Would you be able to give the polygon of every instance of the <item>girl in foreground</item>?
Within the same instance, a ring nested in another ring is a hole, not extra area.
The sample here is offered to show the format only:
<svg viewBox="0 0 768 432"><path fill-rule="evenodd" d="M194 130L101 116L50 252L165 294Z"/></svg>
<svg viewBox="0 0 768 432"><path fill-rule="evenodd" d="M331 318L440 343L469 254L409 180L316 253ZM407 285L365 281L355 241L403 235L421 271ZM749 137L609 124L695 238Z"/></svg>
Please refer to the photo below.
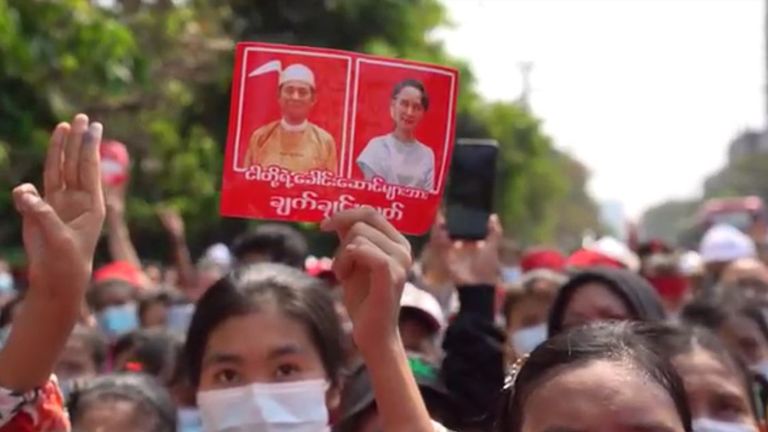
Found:
<svg viewBox="0 0 768 432"><path fill-rule="evenodd" d="M329 413L339 405L339 373L342 361L341 329L327 290L314 279L296 270L280 265L262 264L243 268L216 283L199 301L188 332L185 355L190 378L197 390L197 398L205 431L295 431L318 432L330 429ZM370 373L383 431L435 431L414 379L397 329L400 297L411 260L409 242L373 209L361 208L337 214L323 223L322 230L336 232L341 243L334 261L334 271L344 290L344 302L354 326L353 337Z"/></svg>

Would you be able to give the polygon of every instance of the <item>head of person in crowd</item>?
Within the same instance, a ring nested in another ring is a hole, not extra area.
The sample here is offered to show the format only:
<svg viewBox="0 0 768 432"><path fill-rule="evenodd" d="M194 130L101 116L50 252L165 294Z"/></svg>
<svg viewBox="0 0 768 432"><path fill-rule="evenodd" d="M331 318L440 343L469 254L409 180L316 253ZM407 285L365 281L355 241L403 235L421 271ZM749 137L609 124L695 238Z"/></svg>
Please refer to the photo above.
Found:
<svg viewBox="0 0 768 432"><path fill-rule="evenodd" d="M343 363L342 332L330 293L325 284L297 269L283 265L266 263L237 269L211 287L198 302L187 336L184 357L189 378L197 393L197 401L206 431L221 431L233 428L256 430L283 422L288 414L292 419L289 425L300 425L307 430L321 430L329 424L329 412L338 406L340 395L339 373ZM284 410L271 409L278 401Z"/></svg>
<svg viewBox="0 0 768 432"><path fill-rule="evenodd" d="M650 348L647 339L636 334L630 323L599 323L573 329L548 340L533 351L512 378L512 385L503 404L498 431L503 432L592 431L650 431L691 432L691 418L682 382L670 363Z"/></svg>
<svg viewBox="0 0 768 432"><path fill-rule="evenodd" d="M520 261L520 266L522 273L519 284L531 290L542 293L547 292L553 297L559 289L567 280L565 273L566 258L561 252L556 249L548 248L534 248L525 252Z"/></svg>
<svg viewBox="0 0 768 432"><path fill-rule="evenodd" d="M757 254L756 248L754 243L750 237L731 225L721 224L711 227L704 235L700 243L699 252L706 269L707 275L713 282L719 282L723 272L729 264L737 260L745 258L755 258Z"/></svg>
<svg viewBox="0 0 768 432"><path fill-rule="evenodd" d="M400 307L399 328L403 343L407 351L419 354L436 361L439 356L439 338L447 324L441 306L431 293L420 289L407 281L401 297Z"/></svg>
<svg viewBox="0 0 768 432"><path fill-rule="evenodd" d="M760 302L768 302L768 267L763 262L756 258L743 258L734 261L727 266L723 272L720 284L723 289L735 289L739 291L747 298L753 299Z"/></svg>
<svg viewBox="0 0 768 432"><path fill-rule="evenodd" d="M552 305L548 323L548 336L553 336L565 330L597 321L660 321L665 319L666 315L659 296L654 288L639 275L628 270L605 267L588 269L576 274L562 287Z"/></svg>
<svg viewBox="0 0 768 432"><path fill-rule="evenodd" d="M364 364L357 364L345 380L339 411L339 419L333 430L337 432L380 432L382 428L377 409L370 376ZM456 402L452 397L440 377L439 367L435 364L418 357L409 357L409 363L422 397L432 419L444 425L453 425L457 420L455 414L456 410L455 406Z"/></svg>
<svg viewBox="0 0 768 432"><path fill-rule="evenodd" d="M729 354L728 349L710 332L701 328L692 328L669 324L638 325L638 333L647 338L658 353L669 360L683 381L692 418L694 432L757 431L760 424L757 413L763 409L757 405L753 396L751 378L745 368Z"/></svg>
<svg viewBox="0 0 768 432"><path fill-rule="evenodd" d="M752 304L748 304L739 299L727 298L699 299L686 306L683 311L681 317L682 321L687 324L705 328L716 334L738 359L750 368L753 372L761 375L768 381L768 328L764 314L760 308Z"/></svg>
<svg viewBox="0 0 768 432"><path fill-rule="evenodd" d="M68 397L74 387L84 380L90 379L104 372L108 353L108 346L107 341L98 329L81 325L77 325L72 332L54 367L54 372L57 377L64 396Z"/></svg>
<svg viewBox="0 0 768 432"><path fill-rule="evenodd" d="M151 283L155 285L163 284L164 279L164 271L163 266L161 263L154 261L149 261L143 264L143 271L146 276Z"/></svg>
<svg viewBox="0 0 768 432"><path fill-rule="evenodd" d="M536 284L514 285L506 292L503 307L503 315L505 320L509 346L508 361L513 362L522 356L530 352L547 339L547 320L554 297L556 293L545 289L539 289Z"/></svg>
<svg viewBox="0 0 768 432"><path fill-rule="evenodd" d="M678 256L671 253L653 253L645 256L642 261L642 274L658 292L666 310L671 315L675 315L679 313L682 308L690 299L692 293L690 289L689 280L686 275L682 273Z"/></svg>
<svg viewBox="0 0 768 432"><path fill-rule="evenodd" d="M168 323L168 312L173 303L173 294L167 290L159 289L146 291L139 294L138 306L137 310L139 322L141 328L152 328L165 327Z"/></svg>
<svg viewBox="0 0 768 432"><path fill-rule="evenodd" d="M114 339L139 327L138 311L136 301L141 290L139 286L135 284L135 280L124 278L119 274L115 274L108 268L102 268L103 272L97 271L94 275L93 283L86 293L86 298L88 305L95 315L100 328L110 339Z"/></svg>
<svg viewBox="0 0 768 432"><path fill-rule="evenodd" d="M143 373L153 376L163 385L169 385L173 378L181 355L183 341L181 337L163 328L153 328L134 331L120 337L115 344L112 352L114 360L114 370L121 372L132 372Z"/></svg>
<svg viewBox="0 0 768 432"><path fill-rule="evenodd" d="M624 264L617 260L600 252L585 248L581 248L569 255L566 261L566 268L571 271L578 271L583 269L587 269L595 267L605 267L621 269L627 269Z"/></svg>
<svg viewBox="0 0 768 432"><path fill-rule="evenodd" d="M96 377L72 393L68 404L73 430L80 432L118 431L123 432L176 432L176 408L167 391L151 377L143 374L129 374L112 374Z"/></svg>
<svg viewBox="0 0 768 432"><path fill-rule="evenodd" d="M235 238L231 248L232 253L238 265L244 265L267 262L284 264L295 268L302 269L308 253L308 246L304 236L300 232L288 225L271 223L264 223L253 230L244 233Z"/></svg>

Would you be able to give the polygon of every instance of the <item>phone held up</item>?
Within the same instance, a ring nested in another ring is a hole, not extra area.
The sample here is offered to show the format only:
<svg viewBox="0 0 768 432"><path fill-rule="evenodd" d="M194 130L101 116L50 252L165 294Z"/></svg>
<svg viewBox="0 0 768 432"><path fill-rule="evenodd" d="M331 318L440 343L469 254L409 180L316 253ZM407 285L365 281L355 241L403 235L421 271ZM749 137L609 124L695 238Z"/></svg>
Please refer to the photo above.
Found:
<svg viewBox="0 0 768 432"><path fill-rule="evenodd" d="M455 240L481 240L487 237L488 231L488 220L493 211L493 201L498 151L498 141L491 139L481 139L459 138L454 149L452 165L446 197L446 223L449 236Z"/></svg>

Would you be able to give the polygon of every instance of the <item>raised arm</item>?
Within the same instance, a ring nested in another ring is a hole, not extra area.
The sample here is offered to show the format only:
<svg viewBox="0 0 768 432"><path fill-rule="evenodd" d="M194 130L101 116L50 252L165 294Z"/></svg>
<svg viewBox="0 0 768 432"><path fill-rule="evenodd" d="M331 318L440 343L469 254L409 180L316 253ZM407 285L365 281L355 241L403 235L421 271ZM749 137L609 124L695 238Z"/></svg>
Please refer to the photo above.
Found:
<svg viewBox="0 0 768 432"><path fill-rule="evenodd" d="M334 261L334 271L343 287L344 301L353 324L353 338L364 359L370 374L378 411L384 432L432 432L434 428L409 366L398 328L399 303L408 270L411 264L411 250L408 241L399 233L375 210L368 208L360 208L339 213L323 223L322 228L327 231L336 231L341 242Z"/></svg>
<svg viewBox="0 0 768 432"><path fill-rule="evenodd" d="M98 123L90 123L87 116L79 113L71 124L63 123L58 125L52 135L45 164L43 197L32 184L24 184L13 190L14 202L23 219L23 240L29 264L30 287L20 314L14 322L7 344L0 353L0 387L15 391L28 391L47 383L54 364L80 314L82 302L91 274L94 252L104 220L105 210L100 174L98 149L102 134L102 126Z"/></svg>
<svg viewBox="0 0 768 432"><path fill-rule="evenodd" d="M165 208L158 211L158 215L162 224L169 236L171 243L174 263L179 276L179 287L184 290L193 289L196 285L197 274L187 245L184 220L176 210L169 208Z"/></svg>

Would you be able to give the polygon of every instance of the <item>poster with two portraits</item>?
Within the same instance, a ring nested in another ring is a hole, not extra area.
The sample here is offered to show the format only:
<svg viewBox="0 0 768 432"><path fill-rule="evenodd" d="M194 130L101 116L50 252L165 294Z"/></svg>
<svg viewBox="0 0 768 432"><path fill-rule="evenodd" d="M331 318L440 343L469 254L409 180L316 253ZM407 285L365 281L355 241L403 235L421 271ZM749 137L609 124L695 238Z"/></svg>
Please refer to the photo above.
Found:
<svg viewBox="0 0 768 432"><path fill-rule="evenodd" d="M454 138L458 72L448 67L333 50L257 43L242 43L237 46L233 77L229 128L222 182L221 213L226 216L293 221L318 222L338 211L364 206L374 207L401 231L408 234L424 234L433 222L448 174Z"/></svg>

